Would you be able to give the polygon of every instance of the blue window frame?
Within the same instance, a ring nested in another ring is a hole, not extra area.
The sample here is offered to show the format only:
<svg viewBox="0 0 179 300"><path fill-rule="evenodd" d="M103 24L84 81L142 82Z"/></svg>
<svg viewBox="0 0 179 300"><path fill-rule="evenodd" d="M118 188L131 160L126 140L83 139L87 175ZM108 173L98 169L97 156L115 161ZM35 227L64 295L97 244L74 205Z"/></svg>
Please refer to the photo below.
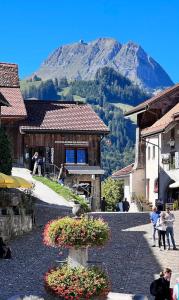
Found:
<svg viewBox="0 0 179 300"><path fill-rule="evenodd" d="M86 164L87 162L87 149L65 149L65 163L76 164Z"/></svg>
<svg viewBox="0 0 179 300"><path fill-rule="evenodd" d="M86 161L86 149L77 149L77 164L80 163L84 163L85 165Z"/></svg>
<svg viewBox="0 0 179 300"><path fill-rule="evenodd" d="M66 159L65 158L66 163L75 163L75 150L73 149L66 149L65 152L65 157Z"/></svg>

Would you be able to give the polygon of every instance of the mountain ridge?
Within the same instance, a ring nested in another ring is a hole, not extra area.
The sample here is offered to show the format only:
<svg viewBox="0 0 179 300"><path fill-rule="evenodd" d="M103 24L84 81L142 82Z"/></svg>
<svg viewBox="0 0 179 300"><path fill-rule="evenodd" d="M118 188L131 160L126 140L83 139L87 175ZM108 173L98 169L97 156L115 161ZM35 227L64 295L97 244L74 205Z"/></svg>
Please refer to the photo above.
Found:
<svg viewBox="0 0 179 300"><path fill-rule="evenodd" d="M141 46L134 42L130 41L124 44L123 44L112 38L100 38L87 43L82 40L76 43L61 46L55 49L44 61L40 67L32 76L37 75L44 80L57 78L58 79L65 77L70 81L79 80L93 80L98 69L107 66L112 68L129 79L135 84L144 89L151 92L152 90L163 89L172 85L173 83L169 76L165 71L152 57L147 54Z"/></svg>

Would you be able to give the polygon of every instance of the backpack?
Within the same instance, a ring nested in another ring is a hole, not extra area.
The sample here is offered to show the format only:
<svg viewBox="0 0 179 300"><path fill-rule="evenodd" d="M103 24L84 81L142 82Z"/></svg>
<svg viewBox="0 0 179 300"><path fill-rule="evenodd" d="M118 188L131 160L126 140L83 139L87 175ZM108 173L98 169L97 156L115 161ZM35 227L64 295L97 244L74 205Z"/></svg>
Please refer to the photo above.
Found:
<svg viewBox="0 0 179 300"><path fill-rule="evenodd" d="M151 283L150 288L150 294L153 296L157 296L159 292L160 286L160 278L155 280Z"/></svg>

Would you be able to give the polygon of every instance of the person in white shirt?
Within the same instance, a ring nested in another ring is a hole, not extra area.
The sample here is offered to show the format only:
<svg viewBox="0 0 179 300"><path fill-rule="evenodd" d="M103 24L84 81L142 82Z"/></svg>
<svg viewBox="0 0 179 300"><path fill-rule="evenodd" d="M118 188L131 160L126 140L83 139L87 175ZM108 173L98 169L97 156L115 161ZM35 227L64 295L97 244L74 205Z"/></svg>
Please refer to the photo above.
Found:
<svg viewBox="0 0 179 300"><path fill-rule="evenodd" d="M161 247L162 246L161 239L163 240L164 251L165 249L166 251L166 245L165 241L166 229L167 228L166 223L166 216L165 212L161 212L159 219L158 219L156 224L156 228L158 231L158 237L159 249L162 250Z"/></svg>
<svg viewBox="0 0 179 300"><path fill-rule="evenodd" d="M173 213L171 212L169 207L167 207L166 212L167 210L166 218L167 224L166 233L168 246L168 250L170 250L170 238L172 243L173 247L173 250L177 250L174 237L174 231L173 226L175 219L175 217Z"/></svg>

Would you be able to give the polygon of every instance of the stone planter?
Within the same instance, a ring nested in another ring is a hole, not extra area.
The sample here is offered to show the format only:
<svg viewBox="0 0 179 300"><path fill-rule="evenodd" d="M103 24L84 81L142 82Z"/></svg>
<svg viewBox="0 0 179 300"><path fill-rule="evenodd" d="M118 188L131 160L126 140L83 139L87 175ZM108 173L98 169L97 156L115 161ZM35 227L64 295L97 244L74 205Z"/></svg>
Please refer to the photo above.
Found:
<svg viewBox="0 0 179 300"><path fill-rule="evenodd" d="M81 207L81 205L79 204L75 204L74 202L72 210L73 215L77 216L80 211Z"/></svg>
<svg viewBox="0 0 179 300"><path fill-rule="evenodd" d="M86 248L74 249L76 248L70 248L69 250L68 261L68 265L73 268L76 267L81 267L79 266L87 267L88 255L88 247L84 247Z"/></svg>

